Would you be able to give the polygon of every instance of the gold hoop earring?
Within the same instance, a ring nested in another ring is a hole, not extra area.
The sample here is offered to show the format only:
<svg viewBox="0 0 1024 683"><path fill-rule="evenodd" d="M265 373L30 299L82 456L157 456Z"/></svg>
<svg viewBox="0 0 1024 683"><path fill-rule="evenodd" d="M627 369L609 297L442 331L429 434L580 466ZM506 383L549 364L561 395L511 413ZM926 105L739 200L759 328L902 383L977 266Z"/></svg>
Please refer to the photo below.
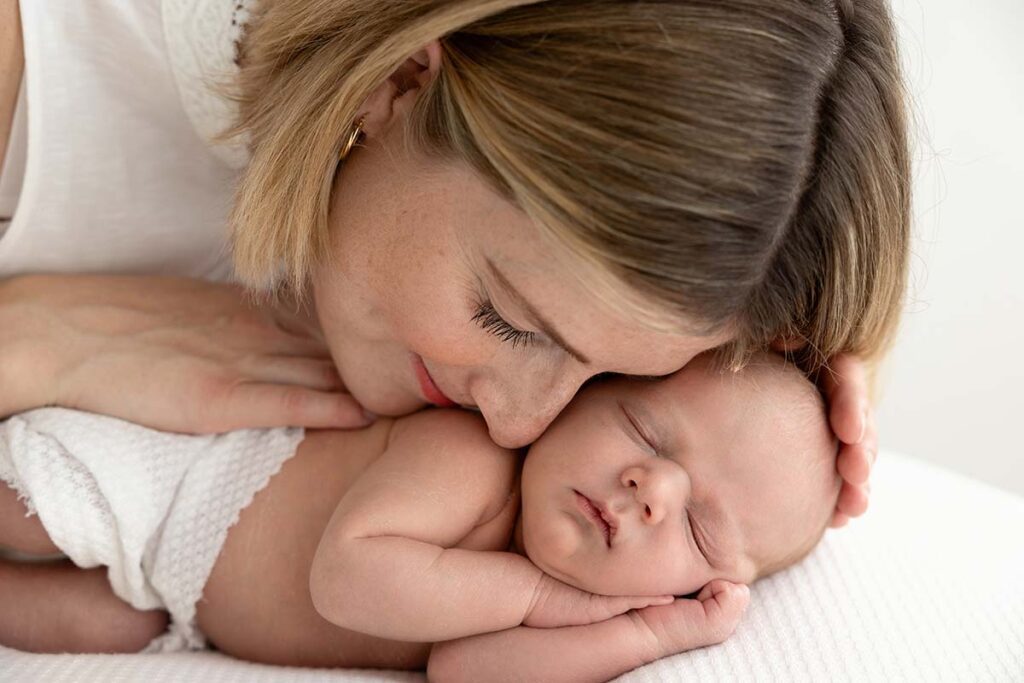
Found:
<svg viewBox="0 0 1024 683"><path fill-rule="evenodd" d="M352 150L365 136L362 129L366 118L364 114L353 126L350 130L349 134L339 153L338 157L339 161L345 160Z"/></svg>

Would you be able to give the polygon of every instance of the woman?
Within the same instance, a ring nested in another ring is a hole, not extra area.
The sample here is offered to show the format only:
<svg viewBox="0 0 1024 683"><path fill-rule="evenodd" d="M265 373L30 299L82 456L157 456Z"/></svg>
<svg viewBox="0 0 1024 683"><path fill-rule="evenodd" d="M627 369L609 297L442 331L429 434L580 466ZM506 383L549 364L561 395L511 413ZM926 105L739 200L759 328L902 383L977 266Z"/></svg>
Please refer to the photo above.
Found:
<svg viewBox="0 0 1024 683"><path fill-rule="evenodd" d="M909 183L902 91L891 19L884 0L806 1L443 0L350 2L265 0L257 4L186 0L123 4L23 3L4 0L4 31L24 37L28 143L24 165L6 163L4 175L24 178L0 253L0 415L52 403L106 413L158 428L194 432L283 424L351 427L380 414L403 415L431 403L481 410L495 443L514 448L534 440L587 379L601 373L667 375L706 349L727 345L736 364L751 350L769 345L794 350L810 371L830 365L822 381L842 448L837 465L846 482L834 522L863 512L874 443L862 367L885 348L897 320L907 262ZM189 91L174 53L184 29L239 44L236 127L249 148L238 178L208 147L197 146L191 105L170 99ZM251 308L236 287L202 281L147 277L19 277L30 272L152 273L223 278L221 210L238 182L230 221L237 273L246 284L302 305ZM15 48L0 71L0 141L12 126L23 55ZM213 15L224 19L216 30L194 28Z"/></svg>

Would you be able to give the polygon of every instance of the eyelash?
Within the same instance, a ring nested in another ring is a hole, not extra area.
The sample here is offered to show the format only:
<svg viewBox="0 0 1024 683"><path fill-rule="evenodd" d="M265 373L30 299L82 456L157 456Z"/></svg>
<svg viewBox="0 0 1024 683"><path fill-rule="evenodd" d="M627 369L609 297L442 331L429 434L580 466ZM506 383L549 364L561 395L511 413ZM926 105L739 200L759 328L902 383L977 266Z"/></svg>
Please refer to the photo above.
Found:
<svg viewBox="0 0 1024 683"><path fill-rule="evenodd" d="M638 422L627 408L620 403L620 406L627 419L630 423L641 439L650 449L656 457L662 457L658 449L650 438L646 434Z"/></svg>
<svg viewBox="0 0 1024 683"><path fill-rule="evenodd" d="M701 544L695 531L693 526L692 519L688 510L687 510L686 514L687 520L688 525L695 544L702 556L707 560L708 560L707 554Z"/></svg>
<svg viewBox="0 0 1024 683"><path fill-rule="evenodd" d="M522 330L511 325L495 310L490 300L485 300L478 304L477 309L471 319L486 331L497 337L503 342L511 343L513 350L519 346L528 347L537 340L534 332Z"/></svg>

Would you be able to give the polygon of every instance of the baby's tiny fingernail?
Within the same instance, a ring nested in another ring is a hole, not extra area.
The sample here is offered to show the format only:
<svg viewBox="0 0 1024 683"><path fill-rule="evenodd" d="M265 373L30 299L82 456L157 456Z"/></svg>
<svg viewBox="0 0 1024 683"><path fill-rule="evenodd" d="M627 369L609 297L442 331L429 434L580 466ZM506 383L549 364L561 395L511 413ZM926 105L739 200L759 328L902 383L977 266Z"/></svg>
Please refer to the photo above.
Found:
<svg viewBox="0 0 1024 683"><path fill-rule="evenodd" d="M374 422L378 419L378 415L363 408L363 415L365 420L368 425Z"/></svg>
<svg viewBox="0 0 1024 683"><path fill-rule="evenodd" d="M865 408L862 413L859 434L857 441L857 443L861 443L865 437L866 431L869 415L869 409Z"/></svg>

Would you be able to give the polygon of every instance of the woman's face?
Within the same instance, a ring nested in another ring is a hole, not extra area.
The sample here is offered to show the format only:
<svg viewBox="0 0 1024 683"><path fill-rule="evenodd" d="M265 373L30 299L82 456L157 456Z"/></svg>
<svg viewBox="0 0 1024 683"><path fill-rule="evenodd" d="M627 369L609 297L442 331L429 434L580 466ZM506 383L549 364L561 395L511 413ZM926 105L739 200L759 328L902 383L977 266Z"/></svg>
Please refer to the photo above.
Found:
<svg viewBox="0 0 1024 683"><path fill-rule="evenodd" d="M469 169L409 153L391 133L373 138L354 151L337 177L332 201L328 258L314 272L313 289L317 314L330 350L349 391L367 410L384 415L404 415L424 406L456 404L483 412L494 442L513 449L534 441L585 381L596 374L610 372L638 375L664 375L679 369L698 353L722 343L727 338L693 336L657 331L600 301L588 286L584 262L544 237L526 214L496 194Z"/></svg>

